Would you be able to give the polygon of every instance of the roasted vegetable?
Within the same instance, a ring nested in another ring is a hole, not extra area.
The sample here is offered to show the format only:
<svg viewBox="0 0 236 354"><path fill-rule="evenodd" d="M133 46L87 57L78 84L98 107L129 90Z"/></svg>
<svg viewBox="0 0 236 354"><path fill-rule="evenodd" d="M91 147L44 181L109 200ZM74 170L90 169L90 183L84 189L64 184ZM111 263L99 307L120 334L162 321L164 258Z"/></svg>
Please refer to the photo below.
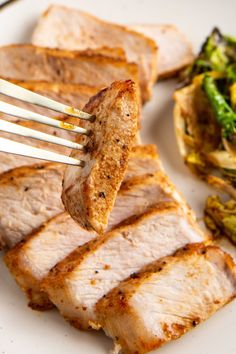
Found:
<svg viewBox="0 0 236 354"><path fill-rule="evenodd" d="M205 222L207 226L213 233L217 237L224 235L226 235L232 242L236 244L236 200L230 200L224 203L220 199L218 196L211 196L207 198L205 209Z"/></svg>
<svg viewBox="0 0 236 354"><path fill-rule="evenodd" d="M224 203L217 197L212 196L207 199L205 211L205 221L208 228L216 235L227 235L236 245L236 37L225 36L215 27L204 43L198 56L193 63L184 73L183 87L176 91L174 98L176 102L174 113L175 119L176 134L181 154L191 170L215 188L229 195L233 199Z"/></svg>
<svg viewBox="0 0 236 354"><path fill-rule="evenodd" d="M184 79L185 83L190 83L195 76L205 72L212 71L225 72L227 67L236 62L236 38L234 37L223 35L218 28L214 28L211 33L207 38L202 46L202 47L198 56L192 65L188 68L186 70L184 74Z"/></svg>
<svg viewBox="0 0 236 354"><path fill-rule="evenodd" d="M218 122L222 127L223 137L227 139L232 140L236 143L235 139L236 127L236 114L227 102L223 95L222 95L218 89L214 78L208 75L205 75L203 80L202 87L207 97L212 108L216 118Z"/></svg>

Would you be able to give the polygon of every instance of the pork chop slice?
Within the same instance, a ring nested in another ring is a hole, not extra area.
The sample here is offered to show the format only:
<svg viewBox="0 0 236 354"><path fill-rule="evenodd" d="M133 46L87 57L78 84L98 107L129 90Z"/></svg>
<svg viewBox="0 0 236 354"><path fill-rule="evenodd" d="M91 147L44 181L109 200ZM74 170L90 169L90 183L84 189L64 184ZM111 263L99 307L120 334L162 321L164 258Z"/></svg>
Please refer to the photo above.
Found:
<svg viewBox="0 0 236 354"><path fill-rule="evenodd" d="M201 244L187 246L172 256L166 257L148 266L143 272L133 274L130 278L123 282L97 303L96 307L98 319L107 335L115 340L117 349L122 349L123 354L143 354L153 350L170 341L178 338L189 330L208 318L236 296L236 267L231 257L216 246L205 246Z"/></svg>
<svg viewBox="0 0 236 354"><path fill-rule="evenodd" d="M1 247L5 246L12 247L22 240L25 236L31 233L47 220L58 214L64 210L60 197L62 188L62 180L65 167L61 164L45 163L35 165L17 168L5 173L0 176L0 241Z"/></svg>
<svg viewBox="0 0 236 354"><path fill-rule="evenodd" d="M40 282L57 263L62 260L77 247L89 241L97 235L82 228L72 219L68 213L62 212L45 223L29 237L7 252L4 258L6 264L20 287L26 294L29 300L29 306L34 309L39 310L45 310L50 309L53 305L46 294L40 288Z"/></svg>
<svg viewBox="0 0 236 354"><path fill-rule="evenodd" d="M101 88L107 87L113 82L117 80L123 80L132 79L134 82L139 83L138 76L138 69L136 63L128 63L123 59L105 56L100 54L98 50L80 51L75 52L38 47L28 44L18 44L0 47L0 77L7 79L22 81L43 81L51 83L60 83L86 85Z"/></svg>
<svg viewBox="0 0 236 354"><path fill-rule="evenodd" d="M131 80L114 82L109 88L102 90L95 96L93 96L83 110L96 116L95 122L91 124L91 133L86 143L86 153L82 158L85 162L85 167L68 166L65 171L62 198L65 208L72 217L83 227L89 230L94 230L99 233L104 233L107 226L109 215L113 207L117 193L124 177L126 171L131 150L135 142L136 134L138 129L139 101L136 86ZM81 159L81 152L73 151L71 156Z"/></svg>
<svg viewBox="0 0 236 354"><path fill-rule="evenodd" d="M76 9L69 8L58 5L51 5L41 16L33 34L32 41L34 45L72 50L85 50L89 48L94 49L105 46L111 48L123 48L125 52L128 61L137 63L139 67L139 77L143 99L145 101L149 99L151 95L153 85L156 79L157 73L156 66L157 48L155 42L151 39L124 26L104 21L89 14Z"/></svg>
<svg viewBox="0 0 236 354"><path fill-rule="evenodd" d="M191 242L199 242L203 241L205 237L202 233L183 212L181 207L174 203L163 203L156 207L152 210L122 226L88 243L74 251L54 268L50 272L49 276L44 279L42 288L48 294L50 299L58 308L62 315L74 325L79 328L86 329L92 326L96 325L97 319L95 311L95 303L113 288L130 275L149 263L162 257L171 254L179 248Z"/></svg>
<svg viewBox="0 0 236 354"><path fill-rule="evenodd" d="M158 48L157 65L158 78L166 78L171 77L175 75L181 70L192 63L194 58L192 47L190 43L186 37L175 25L161 24L139 24L135 25L129 26L130 28L151 38L156 42Z"/></svg>
<svg viewBox="0 0 236 354"><path fill-rule="evenodd" d="M0 193L1 197L0 204L0 249L5 246L12 247L34 231L43 223L48 220L53 216L64 210L61 199L63 172L64 167L60 165L44 163L26 167L22 166L16 169L0 175ZM159 163L154 145L145 145L132 148L131 156L129 160L127 172L124 180L128 181L134 173L139 177L145 173L143 169L144 162L149 173L153 173L159 169ZM44 192L43 190L44 186L48 186L45 190L48 200L46 204L49 203L52 210L58 210L57 213L43 217L42 214L38 219L37 215L46 208L43 197ZM27 213L21 213L21 204L15 204L13 196L18 196L21 189L21 197L22 201L27 200L27 205L24 205ZM33 219L27 220L26 214L30 216L31 208L35 208L36 215ZM52 184L54 185L52 191L57 190L57 195L51 197L49 193ZM14 223L9 217L9 213L13 211ZM30 195L29 193L28 186L30 186ZM6 164L10 162L6 160ZM129 171L131 167L132 172ZM36 197L36 203L34 200Z"/></svg>
<svg viewBox="0 0 236 354"><path fill-rule="evenodd" d="M32 308L44 310L49 308L53 305L49 300L46 293L41 291L41 280L48 275L49 271L59 262L69 255L73 250L96 237L96 233L83 229L65 212L54 217L50 220L23 242L17 245L5 255L5 261L10 271L13 275L19 285L29 298L29 304ZM122 185L117 196L115 204L109 218L109 229L113 228L126 219L134 215L140 215L150 208L164 201L169 201L173 200L172 192L162 173L164 172L158 172L152 176L148 175L131 179Z"/></svg>
<svg viewBox="0 0 236 354"><path fill-rule="evenodd" d="M147 144L145 145L137 145L133 147L130 153L130 158L128 164L128 168L125 175L124 180L125 181L133 177L137 177L139 175L147 174L151 174L160 170L164 171L159 155L157 149L156 145L152 144Z"/></svg>

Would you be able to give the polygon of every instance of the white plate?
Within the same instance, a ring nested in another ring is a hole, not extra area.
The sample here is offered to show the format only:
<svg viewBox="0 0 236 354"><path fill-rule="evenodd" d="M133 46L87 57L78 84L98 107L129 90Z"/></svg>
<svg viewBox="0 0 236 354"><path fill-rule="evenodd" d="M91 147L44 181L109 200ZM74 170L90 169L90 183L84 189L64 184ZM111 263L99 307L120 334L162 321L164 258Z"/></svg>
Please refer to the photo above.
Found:
<svg viewBox="0 0 236 354"><path fill-rule="evenodd" d="M25 298L1 261L0 266L0 354L53 354L106 354L111 348L113 343L101 333L83 333L72 328L54 311L39 313L29 309ZM124 23L175 23L190 37L196 50L214 24L220 26L223 31L236 35L235 21L236 5L235 0L206 0L189 1L185 0L121 0L117 1L105 0L96 0L64 1L56 0L52 2L62 3L83 9L108 20ZM205 198L212 191L204 184L194 178L183 164L177 150L172 121L172 95L176 82L170 81L156 85L152 101L145 107L142 131L144 142L156 143L158 147L167 172L171 178L184 195L199 217L201 217ZM222 309L210 319L193 330L178 340L167 345L159 350L160 354L236 354L235 330L236 326L236 301ZM25 0L17 2L0 12L0 45L28 41L38 15L44 10L51 1L43 0L38 1Z"/></svg>

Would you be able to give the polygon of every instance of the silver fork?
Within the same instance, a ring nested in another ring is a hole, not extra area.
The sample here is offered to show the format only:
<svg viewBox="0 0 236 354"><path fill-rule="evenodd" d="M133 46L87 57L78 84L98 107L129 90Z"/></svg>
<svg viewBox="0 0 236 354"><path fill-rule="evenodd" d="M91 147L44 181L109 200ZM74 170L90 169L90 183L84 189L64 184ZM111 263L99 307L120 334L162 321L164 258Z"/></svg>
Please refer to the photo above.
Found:
<svg viewBox="0 0 236 354"><path fill-rule="evenodd" d="M93 122L95 118L95 116L43 96L26 89L2 79L0 79L0 94L12 97L28 103L34 104L43 107L74 117ZM84 166L84 162L80 160L54 152L42 149L0 137L0 151L8 153L30 157L77 166ZM0 112L26 120L32 121L80 134L89 135L90 131L76 125L68 124L56 119L52 118L0 101ZM84 146L75 142L35 130L1 119L0 120L0 131L6 132L51 143L64 146L73 149L84 150Z"/></svg>

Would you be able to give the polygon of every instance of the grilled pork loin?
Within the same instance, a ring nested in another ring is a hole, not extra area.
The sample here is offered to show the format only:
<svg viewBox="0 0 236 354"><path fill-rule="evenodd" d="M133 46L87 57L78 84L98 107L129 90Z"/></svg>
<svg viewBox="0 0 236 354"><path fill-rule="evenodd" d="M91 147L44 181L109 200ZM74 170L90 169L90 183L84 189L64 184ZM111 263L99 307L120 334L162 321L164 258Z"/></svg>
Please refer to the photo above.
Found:
<svg viewBox="0 0 236 354"><path fill-rule="evenodd" d="M72 151L72 156L81 159L85 159L85 167L68 166L65 171L62 199L66 209L73 218L83 227L89 230L94 230L99 233L104 233L107 226L109 215L113 207L118 190L123 179L127 168L131 149L135 142L136 135L138 128L139 101L136 86L131 80L114 82L109 88L102 90L95 96L93 96L84 108L85 111L96 116L95 122L91 124L91 133L85 144L87 153L84 155L77 151Z"/></svg>
<svg viewBox="0 0 236 354"><path fill-rule="evenodd" d="M158 154L156 145L150 144L146 144L148 145L138 145L133 147L130 153L130 158L128 162L128 168L127 168L124 180L125 181L129 180L130 178L140 176L146 174L152 174L155 172L159 171L163 171L163 167L160 159Z"/></svg>
<svg viewBox="0 0 236 354"><path fill-rule="evenodd" d="M29 300L29 306L38 310L47 310L53 306L46 293L42 292L40 288L40 282L43 277L47 275L51 268L73 251L78 246L87 242L96 236L96 234L83 229L72 219L68 213L64 212L51 219L42 226L25 241L18 244L11 250L6 253L5 258L5 262L19 285L27 295Z"/></svg>
<svg viewBox="0 0 236 354"><path fill-rule="evenodd" d="M57 48L71 50L85 50L89 48L94 49L105 46L111 48L123 48L125 52L128 61L137 63L139 67L139 78L144 102L150 98L152 90L152 86L156 79L157 75L156 65L157 49L155 42L151 39L124 26L119 25L103 21L89 14L76 9L72 9L57 5L51 5L42 15L34 32L32 40L33 44L40 46Z"/></svg>
<svg viewBox="0 0 236 354"><path fill-rule="evenodd" d="M4 174L0 175L0 193L1 197L0 202L0 248L5 245L11 247L19 242L53 216L58 214L65 209L62 206L61 198L63 173L64 167L61 165L44 163L26 167L20 167ZM124 179L126 181L132 178L132 174L139 176L144 174L143 166L145 162L148 173L153 173L158 170L160 165L157 157L156 150L154 145L143 145L132 148L131 156L128 165L127 173ZM22 213L22 205L16 204L13 195L21 196L22 201L27 201L27 204L24 204L24 213ZM45 212L45 208L50 208L58 211L54 214L39 216L40 211ZM33 209L35 214L34 218L29 217ZM46 198L46 206L44 202L45 198L40 198L45 192ZM56 192L55 196L50 194L51 190ZM9 215L15 219L13 223Z"/></svg>
<svg viewBox="0 0 236 354"><path fill-rule="evenodd" d="M97 236L94 232L90 232L81 228L66 212L56 216L50 220L23 242L19 244L6 254L5 261L11 272L20 286L26 293L29 299L29 306L35 309L48 309L52 304L49 300L45 292L41 292L40 285L41 281L57 263L61 261L79 246L92 239ZM123 183L117 196L115 204L109 218L109 229L113 228L124 220L132 216L141 214L150 208L164 201L169 201L173 200L171 189L162 172L158 172L152 176L148 175L140 176Z"/></svg>
<svg viewBox="0 0 236 354"><path fill-rule="evenodd" d="M22 240L25 236L30 234L42 224L46 221L64 210L60 197L62 188L62 180L65 167L61 164L45 163L35 165L17 168L5 173L0 176L0 243L1 247L5 246L12 247Z"/></svg>
<svg viewBox="0 0 236 354"><path fill-rule="evenodd" d="M188 246L178 252L173 256L166 257L148 266L144 271L134 274L98 302L96 306L98 319L107 335L113 338L116 343L117 349L122 349L123 354L143 354L155 349L168 342L179 337L206 319L236 296L236 267L230 256L217 247L198 244Z"/></svg>
<svg viewBox="0 0 236 354"><path fill-rule="evenodd" d="M183 212L181 208L175 203L162 203L143 215L116 229L96 239L91 241L73 252L53 269L43 282L43 290L48 294L50 299L58 308L63 316L73 324L79 328L86 329L92 326L96 325L97 318L95 312L95 305L98 300L103 297L106 293L119 284L119 282L149 263L161 257L171 254L179 248L191 242L201 242L205 237L197 227Z"/></svg>
<svg viewBox="0 0 236 354"><path fill-rule="evenodd" d="M124 80L131 79L138 84L138 66L134 63L128 63L123 59L105 56L100 54L98 50L81 51L75 52L45 48L36 47L29 44L17 44L13 45L0 47L0 77L13 80L26 81L42 81L54 83L76 84L85 85L101 88L107 87L113 82L117 80Z"/></svg>
<svg viewBox="0 0 236 354"><path fill-rule="evenodd" d="M192 48L190 43L184 35L176 26L172 25L160 25L154 24L152 25L149 24L145 25L133 25L128 27L147 36L153 39L156 43L158 47L157 66L158 77L163 78L171 77L175 75L182 69L191 64L194 58Z"/></svg>

